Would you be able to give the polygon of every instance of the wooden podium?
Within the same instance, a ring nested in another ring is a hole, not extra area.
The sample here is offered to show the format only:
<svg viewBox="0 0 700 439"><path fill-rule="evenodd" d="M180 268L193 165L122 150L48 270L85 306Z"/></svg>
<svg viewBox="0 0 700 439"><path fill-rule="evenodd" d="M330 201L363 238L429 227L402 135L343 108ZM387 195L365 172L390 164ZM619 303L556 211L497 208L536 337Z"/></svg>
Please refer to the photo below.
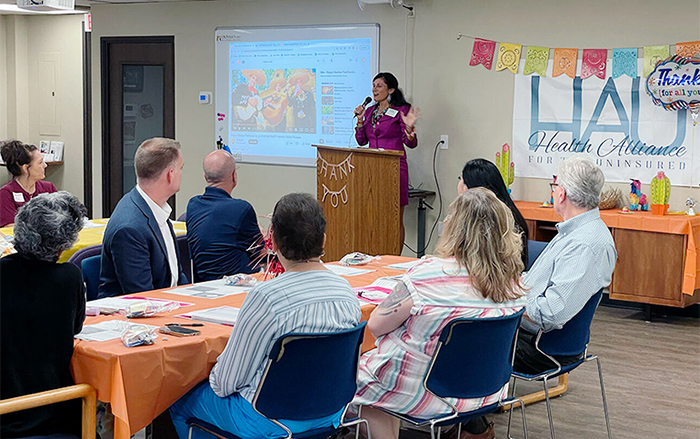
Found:
<svg viewBox="0 0 700 439"><path fill-rule="evenodd" d="M348 253L356 251L372 255L392 254L400 255L402 244L400 240L400 204L399 192L401 151L360 148L347 148L317 145L311 145L317 148L317 197L323 208L327 221L325 254L324 259L329 261L338 260Z"/></svg>

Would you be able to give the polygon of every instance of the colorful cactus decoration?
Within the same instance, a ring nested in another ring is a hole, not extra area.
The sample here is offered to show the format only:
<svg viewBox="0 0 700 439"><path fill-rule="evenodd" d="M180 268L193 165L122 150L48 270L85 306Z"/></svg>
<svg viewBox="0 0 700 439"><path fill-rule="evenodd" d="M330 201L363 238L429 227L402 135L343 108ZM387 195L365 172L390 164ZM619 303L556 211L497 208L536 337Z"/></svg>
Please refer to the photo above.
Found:
<svg viewBox="0 0 700 439"><path fill-rule="evenodd" d="M659 171L656 176L652 179L651 184L651 204L659 204L661 205L668 204L670 198L671 184L669 178L665 175L663 171Z"/></svg>
<svg viewBox="0 0 700 439"><path fill-rule="evenodd" d="M496 160L496 165L499 170L507 189L513 183L514 179L514 163L510 161L510 148L508 144L504 143L502 147L502 152L498 152L495 154Z"/></svg>

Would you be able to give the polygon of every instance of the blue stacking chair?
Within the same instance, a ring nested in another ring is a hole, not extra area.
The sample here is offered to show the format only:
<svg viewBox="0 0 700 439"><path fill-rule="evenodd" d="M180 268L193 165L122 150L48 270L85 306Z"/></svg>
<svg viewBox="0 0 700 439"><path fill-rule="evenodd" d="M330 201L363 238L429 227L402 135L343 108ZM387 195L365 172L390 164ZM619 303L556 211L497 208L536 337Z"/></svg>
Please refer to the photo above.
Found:
<svg viewBox="0 0 700 439"><path fill-rule="evenodd" d="M473 411L460 413L446 398L480 398L492 395L509 382L512 370L516 337L521 318L525 309L508 316L489 318L458 318L448 323L442 331L430 364L423 381L423 385L426 390L440 399L450 409L450 413L429 419L421 419L386 410L390 414L416 426L430 425L432 439L436 438L435 427L438 427L438 439L442 427L464 422L496 411L501 407L510 405L512 410L513 402L520 401L524 434L527 439L527 427L524 406L520 400L512 398L502 399L495 403ZM462 432L459 426L457 438Z"/></svg>
<svg viewBox="0 0 700 439"><path fill-rule="evenodd" d="M183 271L189 282L194 282L193 278L192 261L189 250L187 240L187 235L176 236L176 244L179 258Z"/></svg>
<svg viewBox="0 0 700 439"><path fill-rule="evenodd" d="M81 268L83 277L86 287L87 299L88 301L97 299L100 279L101 259L101 255L97 255L95 256L91 256L86 258L81 261Z"/></svg>
<svg viewBox="0 0 700 439"><path fill-rule="evenodd" d="M535 343L537 350L550 359L555 367L536 375L513 372L514 382L512 388L513 395L515 395L516 383L518 379L530 381L542 381L544 389L550 429L551 438L555 439L555 432L552 417L548 386L548 380L570 372L585 362L596 360L598 369L599 379L608 438L612 439L608 410L600 362L597 356L589 354L587 350L590 336L590 327L594 313L602 297L602 289L592 296L580 312L560 329L547 332L540 330L536 336ZM580 354L582 359L572 364L563 366L552 357L555 356L575 356Z"/></svg>
<svg viewBox="0 0 700 439"><path fill-rule="evenodd" d="M528 265L526 271L530 269L536 260L548 244L548 242L536 241L532 240L528 240Z"/></svg>
<svg viewBox="0 0 700 439"><path fill-rule="evenodd" d="M80 249L70 256L67 262L75 264L78 268L82 268L82 261L87 258L93 256L97 255L101 255L102 247L101 243L96 245L88 246Z"/></svg>
<svg viewBox="0 0 700 439"><path fill-rule="evenodd" d="M341 423L337 428L331 425L295 435L294 438L325 438L339 431L344 427L365 423L370 438L367 421L361 418L345 419L346 411L356 391L356 379L360 350L366 322L362 322L354 328L332 333L302 334L290 333L278 339L271 350L268 361L252 402L254 410L274 423L287 432L287 438L292 438L292 433L279 419L300 421L316 419L332 415L342 410ZM193 426L223 439L241 439L236 436L199 419L191 418L186 421L189 426L189 438L191 439Z"/></svg>

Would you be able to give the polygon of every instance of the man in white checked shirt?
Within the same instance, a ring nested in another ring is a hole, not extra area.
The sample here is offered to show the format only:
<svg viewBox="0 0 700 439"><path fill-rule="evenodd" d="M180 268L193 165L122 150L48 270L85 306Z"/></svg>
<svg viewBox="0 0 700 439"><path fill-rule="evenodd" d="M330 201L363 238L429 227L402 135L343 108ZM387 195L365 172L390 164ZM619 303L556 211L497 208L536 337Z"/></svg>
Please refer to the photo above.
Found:
<svg viewBox="0 0 700 439"><path fill-rule="evenodd" d="M560 165L557 183L553 185L554 209L564 220L557 224L558 234L547 246L528 272L524 273L524 282L528 287L526 313L522 321L516 351L514 370L525 373L538 373L555 366L534 348L534 338L539 329L546 331L559 329L579 312L591 297L601 289L608 286L617 260L617 255L611 234L599 214L598 206L604 179L603 171L590 160L581 158L568 158ZM579 357L556 357L563 365L575 362Z"/></svg>

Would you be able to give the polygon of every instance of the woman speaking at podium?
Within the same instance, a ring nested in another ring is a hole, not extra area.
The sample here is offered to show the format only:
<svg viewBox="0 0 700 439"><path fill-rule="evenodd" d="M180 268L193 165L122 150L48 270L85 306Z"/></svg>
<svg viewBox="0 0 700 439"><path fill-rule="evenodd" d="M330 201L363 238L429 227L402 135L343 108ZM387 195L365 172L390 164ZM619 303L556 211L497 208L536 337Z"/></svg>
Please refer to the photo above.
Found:
<svg viewBox="0 0 700 439"><path fill-rule="evenodd" d="M366 103L357 107L354 111L357 121L355 136L360 147L369 144L369 148L403 151L400 161L400 232L401 246L403 246L405 232L403 222L404 207L408 204L408 168L404 145L410 148L415 148L417 143L415 124L419 116L418 109L412 106L407 102L398 86L398 79L392 74L385 71L376 75L373 80L372 92L375 105L365 108Z"/></svg>

